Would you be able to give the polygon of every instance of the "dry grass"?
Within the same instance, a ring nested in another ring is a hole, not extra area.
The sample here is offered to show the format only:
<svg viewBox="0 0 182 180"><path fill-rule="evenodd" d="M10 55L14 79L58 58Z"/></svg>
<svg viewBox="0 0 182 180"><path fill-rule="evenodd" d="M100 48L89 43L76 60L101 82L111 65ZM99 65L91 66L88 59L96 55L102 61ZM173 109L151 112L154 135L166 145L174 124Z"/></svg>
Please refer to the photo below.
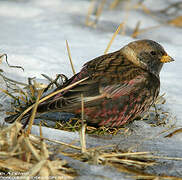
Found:
<svg viewBox="0 0 182 180"><path fill-rule="evenodd" d="M182 16L179 16L167 22L170 23L168 24L178 27L180 27L181 29L182 25Z"/></svg>
<svg viewBox="0 0 182 180"><path fill-rule="evenodd" d="M52 176L52 177L56 177L59 179L72 179L76 176L76 172L71 168L70 168L65 160L57 159L53 159L55 160L50 159L51 151L49 151L47 145L42 138L37 138L34 136L27 134L22 128L22 124L16 122L11 125L7 127L2 129L0 133L0 167L1 175L10 177L15 178L15 176L18 178L29 179L32 177L36 176L41 178L45 177L47 179Z"/></svg>
<svg viewBox="0 0 182 180"><path fill-rule="evenodd" d="M96 1L97 2L96 0L92 0L90 6L88 10L88 13L86 17L85 25L89 26L96 27L96 25L102 13L104 6L106 2L106 0L101 0L101 1L98 5L99 6L96 6L96 9L95 17L94 21L89 20L91 19L90 17L92 13L93 13L95 9L95 5L96 5L97 5Z"/></svg>
<svg viewBox="0 0 182 180"><path fill-rule="evenodd" d="M122 24L122 29L121 34L124 35L125 35L126 31L126 26L128 22L128 16L131 10L138 10L143 12L148 16L150 16L154 19L160 22L160 25L156 26L147 27L147 28L140 29L140 24L143 23L139 20L131 35L131 37L136 38L141 34L159 27L167 25L171 25L182 28L182 16L178 16L176 17L175 15L176 12L181 10L181 8L182 2L177 2L173 3L164 9L159 10L158 12L161 13L170 19L172 20L167 21L162 19L159 19L155 14L156 12L152 12L149 8L145 6L144 1L145 0L140 0L133 5L131 5L131 1L125 1L127 2L127 6L123 9L125 12L125 16L123 17L123 21L119 24ZM87 26L96 27L98 21L103 11L103 7L106 6L106 1L104 1L104 0L99 3L96 2L100 2L96 0L92 0L88 13L86 17L86 21L85 25ZM112 0L106 9L109 10L113 10L123 1L117 0ZM97 9L97 13L95 15L95 19L93 20L90 19L94 19L90 17L93 16L95 11L95 9ZM170 13L171 9L173 9L173 14ZM175 17L174 17L171 19L171 16L175 16Z"/></svg>
<svg viewBox="0 0 182 180"><path fill-rule="evenodd" d="M181 161L182 158L166 157L155 156L148 152L130 152L122 151L118 149L113 145L109 146L105 146L90 148L86 148L85 143L86 145L85 137L81 141L81 147L70 144L63 143L59 141L50 140L46 138L42 137L42 133L40 133L40 137L35 136L24 131L21 124L16 122L8 127L2 129L0 133L0 168L1 172L5 175L14 177L16 171L19 178L26 178L34 176L41 177L58 177L58 179L73 179L77 175L76 171L69 167L65 160L55 159L53 160L49 158L53 153L50 149L53 146L50 144L45 144L45 139L57 144L60 144L60 148L57 152L57 155L60 154L79 160L86 163L98 165L105 165L115 167L118 171L126 173L131 177L133 173L135 179L141 178L146 179L162 178L173 179L180 179L180 178L165 176L158 176L151 174L147 174L144 172L144 168L157 165L156 159L160 159L175 160ZM77 150L73 152L65 150L69 148ZM85 132L81 131L81 136L85 136ZM66 148L61 147L62 144ZM54 151L54 155L56 155Z"/></svg>
<svg viewBox="0 0 182 180"><path fill-rule="evenodd" d="M181 162L182 158L166 157L155 156L150 152L139 152L123 151L112 145L90 148L86 148L86 132L89 133L102 135L103 134L110 134L114 135L118 133L127 133L129 128L111 128L101 127L97 128L86 125L84 121L84 102L81 103L82 109L82 114L81 119L77 119L76 123L72 123L73 119L65 124L58 122L56 128L71 131L80 131L80 147L74 145L52 140L42 137L41 124L40 127L40 137L30 134L32 125L34 120L38 104L58 93L70 88L75 85L69 86L40 99L43 90L37 89L39 87L34 79L34 84L31 83L24 88L16 90L16 96L4 89L4 92L15 100L14 109L22 111L22 107L26 104L34 104L26 109L24 108L23 114L24 114L32 109L30 121L27 131L24 131L21 124L17 122L2 130L0 134L0 141L1 145L0 152L0 168L3 173L12 172L8 174L14 176L13 172L20 172L19 176L27 178L31 176L46 176L47 178L50 176L63 177L69 179L73 179L76 175L76 171L70 168L69 167L66 161L58 159L54 160L50 160L50 156L53 152L47 147L52 145L44 143L47 141L53 142L60 145L60 150L56 153L79 160L86 163L111 166L116 168L120 172L126 173L136 179L140 178L145 179L165 178L168 179L180 179L175 177L161 176L160 177L153 174L148 174L144 172L146 167L154 166L158 164L157 160L160 159L177 160ZM156 104L161 104L165 103L164 94L157 99ZM72 152L66 150L70 148L75 150ZM21 120L22 116L21 114L17 120ZM146 118L150 118L150 114ZM61 146L67 147L63 149ZM159 110L157 113L161 113ZM15 86L21 85L19 84Z"/></svg>
<svg viewBox="0 0 182 180"><path fill-rule="evenodd" d="M135 179L181 179L181 178L165 176L165 175L160 176L145 173L145 168L148 167L157 165L157 159L163 159L181 161L182 158L166 157L155 156L150 152L139 152L123 151L112 145L99 147L89 148L86 147L86 133L99 135L108 134L127 133L129 129L125 127L121 128L111 128L101 127L97 128L86 125L84 121L84 104L82 100L82 114L81 119L77 119L73 124L74 119L70 119L70 121L65 123L57 122L55 128L67 131L80 131L80 142L81 146L78 146L48 139L42 136L41 124L40 127L40 138L31 134L31 130L38 104L55 95L66 90L87 79L87 78L84 79L58 91L52 93L41 99L42 89L51 89L53 85L59 86L58 77L54 80L46 75L42 75L46 78L50 80L50 84L46 85L38 84L34 79L33 84L30 79L29 84L26 84L12 80L4 76L1 69L0 75L7 84L8 90L0 89L1 91L5 93L13 99L13 106L14 112L9 112L9 114L21 113L16 122L8 127L2 129L0 133L0 171L9 176L15 175L13 173L8 174L8 172L20 172L19 176L28 180L32 176L38 176L48 178L50 176L58 177L61 179L72 179L77 175L76 171L69 167L67 162L65 160L57 159L51 160L50 157L53 152L49 150L50 144L46 144L44 140L49 141L60 145L60 149L57 153L88 163L100 165L105 165L115 167L118 171L126 173ZM105 0L103 0L97 9L96 14L95 22L90 22L90 16L94 8L94 1L92 1L86 21L87 25L95 26L100 16L104 6ZM20 122L24 114L32 110L30 121L27 131L24 131ZM135 37L144 32L153 29L150 27L145 30L140 30L140 22L138 22L132 36ZM106 49L106 54L114 39L126 22L122 22L116 31ZM165 122L168 117L168 113L161 110L156 110L153 111L157 114L165 114L163 121L156 125L166 124ZM150 14L150 10L145 7L141 1L135 8L142 7L142 9L145 13ZM181 21L181 16L167 23L178 26ZM67 42L66 41L69 58L74 75L75 72L71 58L70 50ZM162 104L165 103L163 96L160 96L156 103ZM116 0L111 3L110 9L112 9L120 2ZM181 132L181 129L179 129L165 137L170 137L175 134ZM5 57L7 62L7 55L3 54L0 58L0 63L2 62L2 58ZM150 119L150 113L144 117L141 119ZM60 77L64 83L66 77L63 75ZM68 148L74 149L74 152L66 151ZM17 66L9 66L15 68L22 68ZM125 20L127 22L127 15Z"/></svg>
<svg viewBox="0 0 182 180"><path fill-rule="evenodd" d="M70 49L68 43L67 39L66 41L66 45L68 53L68 55L70 62L72 70L74 75L76 74L76 72L74 68L73 62L72 61Z"/></svg>
<svg viewBox="0 0 182 180"><path fill-rule="evenodd" d="M125 23L121 23L118 27L114 34L113 35L109 43L108 44L108 45L104 53L104 54L108 54L107 53L110 48L112 44L112 43L117 35L120 31L122 27L124 24Z"/></svg>

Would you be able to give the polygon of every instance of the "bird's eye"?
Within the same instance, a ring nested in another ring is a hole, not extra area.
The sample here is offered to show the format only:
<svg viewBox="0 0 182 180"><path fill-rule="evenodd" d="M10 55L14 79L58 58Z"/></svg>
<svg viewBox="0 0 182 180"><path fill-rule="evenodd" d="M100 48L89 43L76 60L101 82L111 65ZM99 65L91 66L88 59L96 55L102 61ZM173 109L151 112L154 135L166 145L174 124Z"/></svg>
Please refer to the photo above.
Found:
<svg viewBox="0 0 182 180"><path fill-rule="evenodd" d="M156 52L155 51L151 51L150 54L154 56L155 54L156 56Z"/></svg>

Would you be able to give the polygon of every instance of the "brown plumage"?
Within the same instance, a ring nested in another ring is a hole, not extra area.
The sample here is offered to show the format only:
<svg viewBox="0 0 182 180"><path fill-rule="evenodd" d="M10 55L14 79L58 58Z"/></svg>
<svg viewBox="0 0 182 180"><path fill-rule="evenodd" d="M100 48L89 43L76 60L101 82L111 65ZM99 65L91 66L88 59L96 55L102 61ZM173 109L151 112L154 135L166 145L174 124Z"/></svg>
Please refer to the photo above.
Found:
<svg viewBox="0 0 182 180"><path fill-rule="evenodd" d="M165 51L161 45L151 40L138 40L130 43L118 51L98 57L86 63L80 72L68 80L61 88L65 87L78 81L88 76L88 79L66 91L58 94L42 103L38 106L38 113L44 113L50 111L70 112L71 113L80 114L81 110L81 94L83 94L84 104L85 108L84 112L87 123L99 126L105 126L109 127L120 126L127 122L131 121L142 113L148 110L154 102L159 93L160 87L160 81L159 74L164 62L165 63L173 60ZM7 122L11 122L16 118L11 116L5 119Z"/></svg>

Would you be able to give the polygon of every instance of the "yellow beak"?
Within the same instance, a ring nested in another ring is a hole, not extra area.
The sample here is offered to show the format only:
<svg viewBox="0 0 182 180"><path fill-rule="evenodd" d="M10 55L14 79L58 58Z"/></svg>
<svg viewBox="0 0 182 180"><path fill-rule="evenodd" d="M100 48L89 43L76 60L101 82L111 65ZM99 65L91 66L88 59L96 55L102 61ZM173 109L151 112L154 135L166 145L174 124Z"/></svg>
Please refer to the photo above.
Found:
<svg viewBox="0 0 182 180"><path fill-rule="evenodd" d="M167 55L163 55L161 59L160 58L160 62L165 63L174 61L175 60L171 57Z"/></svg>

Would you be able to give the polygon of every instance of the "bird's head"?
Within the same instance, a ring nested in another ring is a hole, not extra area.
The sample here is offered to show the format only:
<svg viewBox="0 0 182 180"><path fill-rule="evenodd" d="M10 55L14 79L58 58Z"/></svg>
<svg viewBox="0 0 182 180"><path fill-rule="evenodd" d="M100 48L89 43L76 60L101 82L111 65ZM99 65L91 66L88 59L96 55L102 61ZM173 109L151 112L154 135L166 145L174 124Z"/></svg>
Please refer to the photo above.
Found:
<svg viewBox="0 0 182 180"><path fill-rule="evenodd" d="M132 42L125 46L121 49L123 53L127 56L127 58L131 61L136 65L152 73L157 76L159 76L160 71L164 63L174 61L173 58L172 58L167 54L162 46L156 42L151 40L140 40Z"/></svg>

